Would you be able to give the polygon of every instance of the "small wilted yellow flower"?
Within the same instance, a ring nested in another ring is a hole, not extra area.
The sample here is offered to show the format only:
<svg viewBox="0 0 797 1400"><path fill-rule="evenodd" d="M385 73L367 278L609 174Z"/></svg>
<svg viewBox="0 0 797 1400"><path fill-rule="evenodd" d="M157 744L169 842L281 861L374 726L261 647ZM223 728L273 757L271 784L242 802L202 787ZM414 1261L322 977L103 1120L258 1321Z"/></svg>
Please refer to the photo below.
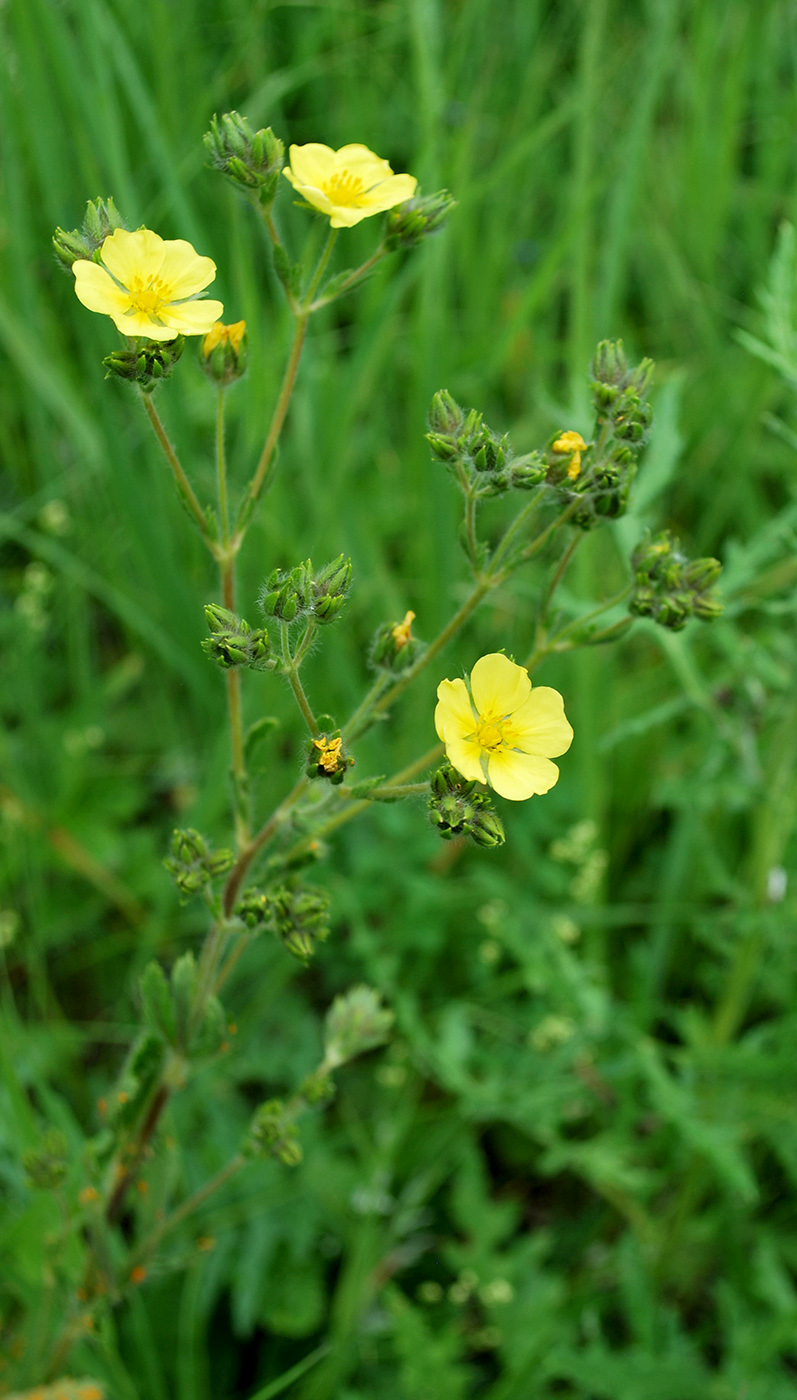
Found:
<svg viewBox="0 0 797 1400"><path fill-rule="evenodd" d="M567 474L570 479L575 479L579 476L581 469L581 454L586 450L587 444L581 435L573 430L568 430L561 433L559 437L552 443L552 451L563 454L571 454L571 459L568 467Z"/></svg>
<svg viewBox="0 0 797 1400"><path fill-rule="evenodd" d="M223 303L213 300L197 300L198 295L215 279L216 265L210 258L198 255L190 243L184 240L165 240L151 230L143 229L132 232L119 228L104 240L100 252L103 265L80 258L73 263L76 293L82 304L92 311L110 316L119 330L127 336L144 336L155 341L171 341L179 335L207 334L223 312Z"/></svg>
<svg viewBox="0 0 797 1400"><path fill-rule="evenodd" d="M416 178L406 174L395 175L388 162L380 158L363 145L349 144L336 151L320 143L310 143L302 146L291 145L289 153L291 163L282 172L296 190L310 205L329 216L332 228L351 227L367 217L387 210L412 198L417 184Z"/></svg>
<svg viewBox="0 0 797 1400"><path fill-rule="evenodd" d="M314 748L318 750L318 765L328 774L334 774L338 769L341 757L342 741L341 737L330 739L323 735L312 740Z"/></svg>
<svg viewBox="0 0 797 1400"><path fill-rule="evenodd" d="M438 687L435 723L438 736L444 743L449 761L466 779L489 785L504 798L517 801L546 793L558 781L559 769L550 760L567 752L574 734L565 716L562 696L551 687L532 687L528 672L499 652L481 657L474 666L467 686L463 679L443 680Z"/></svg>
<svg viewBox="0 0 797 1400"><path fill-rule="evenodd" d="M408 610L402 622L394 624L391 634L397 651L408 645L411 640L411 627L416 615L414 611Z"/></svg>

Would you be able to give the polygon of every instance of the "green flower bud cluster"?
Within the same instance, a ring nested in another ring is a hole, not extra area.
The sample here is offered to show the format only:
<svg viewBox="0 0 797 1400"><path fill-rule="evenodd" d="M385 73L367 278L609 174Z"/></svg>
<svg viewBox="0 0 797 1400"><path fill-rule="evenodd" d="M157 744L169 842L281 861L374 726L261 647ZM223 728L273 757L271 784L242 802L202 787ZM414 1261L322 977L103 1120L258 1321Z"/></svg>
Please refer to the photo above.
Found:
<svg viewBox="0 0 797 1400"><path fill-rule="evenodd" d="M318 624L326 624L335 620L341 610L351 584L352 572L351 561L341 554L318 572L314 571L310 558L289 570L275 569L268 577L261 594L260 605L266 616L274 616L287 624L310 616Z"/></svg>
<svg viewBox="0 0 797 1400"><path fill-rule="evenodd" d="M428 804L431 823L445 840L449 840L456 836L468 836L478 845L489 848L501 845L505 842L505 832L500 818L493 808L489 793L477 784L464 779L450 764L444 763L431 777Z"/></svg>
<svg viewBox="0 0 797 1400"><path fill-rule="evenodd" d="M88 202L82 228L67 232L58 226L52 240L56 257L65 271L70 271L74 262L78 260L98 260L95 256L108 236L118 228L127 228L111 197L110 197L106 200L99 199Z"/></svg>
<svg viewBox="0 0 797 1400"><path fill-rule="evenodd" d="M639 544L632 557L631 563L634 576L634 592L628 609L635 615L650 617L661 626L674 631L682 629L692 615L706 622L716 619L722 613L722 605L713 588L721 572L721 563L707 556L690 562L680 551L679 542L667 531Z"/></svg>
<svg viewBox="0 0 797 1400"><path fill-rule="evenodd" d="M274 932L289 952L306 963L314 953L316 943L326 941L329 935L329 894L322 889L313 886L299 887L281 886L268 892L251 889L246 891L236 906L235 913L251 931L260 931L267 928Z"/></svg>
<svg viewBox="0 0 797 1400"><path fill-rule="evenodd" d="M137 384L145 393L150 393L161 381L170 377L175 366L182 356L185 344L185 337L179 334L174 340L164 342L147 340L137 348L115 351L103 358L102 364L106 371L106 378L118 378L124 381Z"/></svg>
<svg viewBox="0 0 797 1400"><path fill-rule="evenodd" d="M475 409L463 410L446 389L434 394L429 415L429 430L426 437L435 455L460 477L464 473L470 488L476 487L479 495L499 495L511 488L530 489L544 479L546 470L544 459L536 453L515 457L507 435L499 436L484 423L483 416Z"/></svg>
<svg viewBox="0 0 797 1400"><path fill-rule="evenodd" d="M308 743L305 773L311 779L319 778L326 779L334 785L340 785L345 777L347 769L354 765L355 759L344 750L340 729L330 734L322 733L311 739Z"/></svg>
<svg viewBox="0 0 797 1400"><path fill-rule="evenodd" d="M255 670L273 669L275 662L270 655L271 649L267 631L263 629L252 629L246 621L227 609L215 604L208 604L204 609L211 635L202 642L203 650L224 669L239 666L246 666Z"/></svg>
<svg viewBox="0 0 797 1400"><path fill-rule="evenodd" d="M203 138L210 167L221 172L242 192L266 208L273 203L284 161L284 146L269 127L254 133L246 119L237 112L233 111L211 119L210 129Z"/></svg>
<svg viewBox="0 0 797 1400"><path fill-rule="evenodd" d="M444 227L457 203L448 191L441 190L429 196L416 195L411 199L389 211L386 220L383 244L386 251L391 252L403 247L415 246L425 238L438 232Z"/></svg>
<svg viewBox="0 0 797 1400"><path fill-rule="evenodd" d="M362 983L351 988L345 993L335 998L327 1014L325 1024L325 1052L324 1063L328 1068L333 1069L385 1042L389 1037L394 1021L394 1013L383 1005L380 993Z"/></svg>
<svg viewBox="0 0 797 1400"><path fill-rule="evenodd" d="M369 662L372 667L393 674L398 674L410 668L425 651L427 645L412 635L411 625L415 617L414 613L408 612L402 622L381 624L374 635L369 652Z"/></svg>
<svg viewBox="0 0 797 1400"><path fill-rule="evenodd" d="M653 361L644 358L637 366L629 366L620 341L603 341L598 345L591 367L590 389L596 416L593 443L583 469L574 477L558 454L549 452L548 479L570 503L579 496L585 497L583 505L573 516L573 523L583 529L589 530L606 518L616 518L625 512L639 457L646 442L652 418L651 407L646 397L653 371Z"/></svg>
<svg viewBox="0 0 797 1400"><path fill-rule="evenodd" d="M66 1138L60 1130L48 1128L39 1146L25 1152L22 1159L22 1164L30 1185L37 1189L50 1191L59 1188L67 1173L68 1155L68 1146Z"/></svg>
<svg viewBox="0 0 797 1400"><path fill-rule="evenodd" d="M279 1099L275 1098L265 1102L256 1110L241 1148L244 1157L273 1157L287 1166L296 1166L302 1161L302 1150L298 1138L298 1131L291 1110Z"/></svg>
<svg viewBox="0 0 797 1400"><path fill-rule="evenodd" d="M173 833L171 855L164 860L164 865L174 879L182 895L186 899L203 889L212 880L228 872L234 863L233 851L226 849L213 852L199 832L193 829L176 829Z"/></svg>

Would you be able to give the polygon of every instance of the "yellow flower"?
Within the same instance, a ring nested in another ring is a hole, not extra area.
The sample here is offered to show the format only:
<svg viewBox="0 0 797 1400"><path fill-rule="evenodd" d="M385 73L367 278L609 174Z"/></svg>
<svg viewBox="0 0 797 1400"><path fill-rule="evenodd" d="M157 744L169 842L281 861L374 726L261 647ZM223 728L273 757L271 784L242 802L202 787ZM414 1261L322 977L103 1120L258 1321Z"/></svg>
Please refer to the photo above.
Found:
<svg viewBox="0 0 797 1400"><path fill-rule="evenodd" d="M206 334L222 314L224 306L219 301L195 299L215 278L216 266L210 258L199 256L186 240L165 240L147 228L132 232L119 228L105 239L101 248L102 265L81 258L73 263L78 299L90 310L110 316L119 330L127 336L144 336L155 341L171 341L181 334Z"/></svg>
<svg viewBox="0 0 797 1400"><path fill-rule="evenodd" d="M558 781L559 769L549 760L568 751L574 733L565 716L562 696L550 687L532 687L527 670L497 652L478 659L470 675L469 688L462 679L443 680L438 687L435 725L438 736L445 744L448 760L467 780L488 783L503 797L517 801L546 793Z"/></svg>
<svg viewBox="0 0 797 1400"><path fill-rule="evenodd" d="M581 435L572 429L561 433L559 437L552 443L552 451L563 454L571 454L571 460L568 467L567 474L570 479L577 478L581 470L581 453L586 450L587 444Z"/></svg>
<svg viewBox="0 0 797 1400"><path fill-rule="evenodd" d="M303 146L291 145L290 150L290 165L282 171L285 176L308 203L330 217L332 228L351 227L367 217L387 210L412 198L417 184L416 178L406 174L395 175L387 161L380 158L363 145L349 144L336 151L322 144L311 143Z"/></svg>
<svg viewBox="0 0 797 1400"><path fill-rule="evenodd" d="M236 323L226 325L219 321L216 322L205 336L202 345L202 354L207 359L214 349L220 344L229 344L234 352L238 353L246 328L246 323L244 319Z"/></svg>

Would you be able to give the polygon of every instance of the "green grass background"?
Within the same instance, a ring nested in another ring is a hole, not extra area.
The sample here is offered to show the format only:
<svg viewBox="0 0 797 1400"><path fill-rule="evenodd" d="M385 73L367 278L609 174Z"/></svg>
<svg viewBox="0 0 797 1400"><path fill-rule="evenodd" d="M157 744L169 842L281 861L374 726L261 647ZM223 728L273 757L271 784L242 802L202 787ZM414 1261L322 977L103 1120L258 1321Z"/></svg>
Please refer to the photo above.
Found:
<svg viewBox="0 0 797 1400"><path fill-rule="evenodd" d="M68 1133L79 1186L81 1144L136 1025L135 979L153 954L168 963L203 936L201 912L180 906L160 861L176 821L225 837L228 795L223 685L201 652L202 606L217 590L135 402L99 365L116 341L110 323L83 310L50 254L51 228L79 224L86 199L112 194L126 216L215 258L227 319L249 323L252 367L230 396L231 474L242 488L276 396L290 331L261 230L242 201L203 165L201 137L213 112L236 108L289 141L362 142L460 202L447 232L314 321L272 488L258 513L242 562L241 608L251 616L262 577L274 565L351 553L357 577L346 615L307 665L313 702L342 718L362 691L372 629L414 608L419 635L431 638L464 593L454 490L422 439L430 395L444 385L525 451L562 425L588 430L585 372L596 339L622 335L631 354L657 359L654 436L628 518L589 537L564 592L570 603L615 592L643 527L674 527L691 554L715 553L726 562L724 619L674 636L643 626L621 646L547 664L539 678L562 689L577 737L551 796L506 810L507 847L448 856L416 807L381 810L336 837L318 877L333 893L334 933L308 974L265 942L247 952L226 999L239 1028L235 1054L192 1083L171 1112L141 1224L166 1190L191 1191L231 1155L254 1104L293 1087L316 1061L324 1008L357 979L379 986L398 1015L394 1046L343 1074L336 1105L304 1127L305 1164L255 1166L176 1238L145 1284L72 1358L71 1371L101 1378L119 1400L227 1400L284 1393L306 1400L790 1400L797 1384L795 895L773 871L793 869L797 751L793 388L734 340L738 327L762 334L757 299L781 220L796 216L797 16L787 0L560 0L336 0L315 4L238 0L9 0L0 10L0 537L2 541L0 799L4 948L0 1158L5 1204L0 1329L27 1298L34 1317L17 1383L35 1383L50 1203L26 1188L18 1157L48 1122ZM431 742L434 685L498 645L520 656L529 645L541 568L504 591L357 754L362 772L393 772ZM211 493L213 397L189 352L158 403L200 493ZM284 725L264 754L255 800L263 813L289 788L299 763L301 727L275 677L252 676L246 718L274 713ZM320 244L321 225L293 206L285 183L276 217L296 255ZM338 267L367 255L378 235L368 222L339 240ZM566 858L551 846L588 819L596 833ZM533 1033L552 1016L566 1021L560 1044ZM66 503L67 529L53 531L52 500Z"/></svg>

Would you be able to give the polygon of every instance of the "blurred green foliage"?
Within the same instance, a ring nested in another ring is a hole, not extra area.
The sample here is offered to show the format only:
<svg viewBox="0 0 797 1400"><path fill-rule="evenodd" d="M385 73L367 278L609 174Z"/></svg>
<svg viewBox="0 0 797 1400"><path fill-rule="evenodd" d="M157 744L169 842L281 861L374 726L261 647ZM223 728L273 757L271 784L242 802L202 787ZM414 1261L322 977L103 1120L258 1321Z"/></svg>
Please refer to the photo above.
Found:
<svg viewBox="0 0 797 1400"><path fill-rule="evenodd" d="M332 895L333 931L309 974L265 940L250 945L225 993L237 1045L177 1097L133 1208L145 1226L225 1163L263 1096L290 1093L318 1061L324 1011L338 991L362 979L380 989L398 1017L393 1045L343 1074L336 1104L302 1125L304 1164L256 1163L166 1242L142 1287L74 1351L69 1365L121 1400L295 1396L305 1400L791 1400L797 1369L797 1234L789 1201L797 1184L794 836L797 754L794 262L789 233L782 235L767 297L756 302L781 220L796 217L797 19L789 1L565 0L342 0L314 5L263 0L9 0L0 10L0 415L3 663L0 798L2 942L0 1336L30 1306L26 1354L4 1356L15 1375L34 1382L65 1198L27 1183L21 1156L62 1134L69 1200L84 1186L81 1146L133 1033L137 977L155 954L169 965L204 932L196 908L182 907L161 862L176 820L222 836L228 796L222 686L199 646L213 578L130 395L100 371L114 333L81 309L49 250L52 227L79 223L86 199L112 194L125 215L215 257L227 319L249 323L250 374L230 395L231 469L243 482L279 384L290 328L269 264L264 233L232 191L203 167L202 135L213 112L234 106L287 141L362 142L460 202L446 233L315 321L273 484L253 526L244 562L244 611L270 569L345 552L356 566L348 626L309 661L308 684L330 712L345 713L360 695L373 627L413 608L420 636L432 636L462 594L454 494L423 440L429 397L444 384L527 450L559 427L586 428L585 366L598 337L623 335L631 352L658 360L655 431L629 516L587 539L562 598L567 606L623 583L624 562L645 528L672 527L690 551L724 558L726 615L710 630L665 634L642 622L622 647L549 662L539 677L563 690L577 737L552 795L511 809L502 851L440 849L420 807L383 808L335 837L321 874ZM188 352L158 402L199 487L211 491L213 396ZM496 643L527 650L541 571L527 571L461 637L440 674L454 674ZM264 812L293 782L303 752L288 693L268 676L252 678L247 720L277 713L289 739L263 738L256 801ZM390 721L392 758L409 761L432 727L431 673ZM322 234L282 189L276 216L295 251ZM347 234L346 265L370 250L368 224ZM363 744L374 771L384 771L385 736Z"/></svg>

